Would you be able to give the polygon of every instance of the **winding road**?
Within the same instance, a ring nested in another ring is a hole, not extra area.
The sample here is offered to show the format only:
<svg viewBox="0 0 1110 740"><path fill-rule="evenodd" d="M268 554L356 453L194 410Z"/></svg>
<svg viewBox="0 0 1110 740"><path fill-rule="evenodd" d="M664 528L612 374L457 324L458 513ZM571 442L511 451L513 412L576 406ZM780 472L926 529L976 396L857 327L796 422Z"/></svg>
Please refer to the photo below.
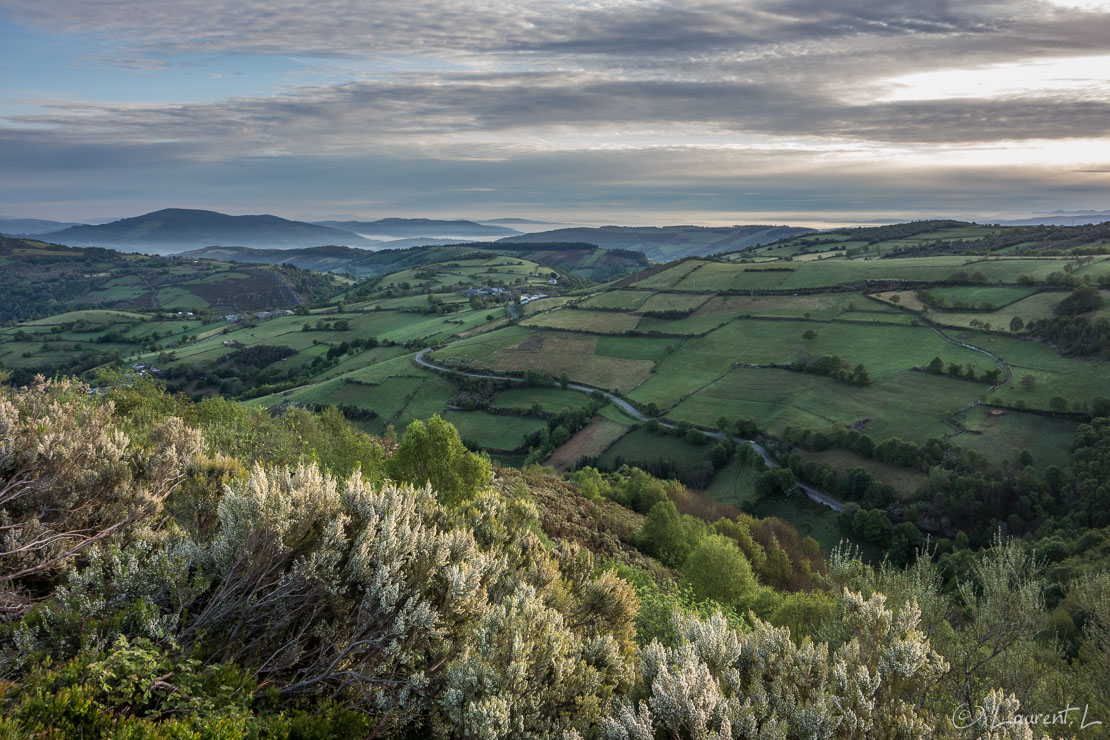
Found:
<svg viewBox="0 0 1110 740"><path fill-rule="evenodd" d="M413 357L415 364L430 370L457 374L467 377L516 383L524 383L523 379L509 376L500 376L480 373L466 372L438 365L427 360L425 356L431 349L426 347ZM568 383L567 389L590 394L597 392L637 421L647 422L649 418L624 399L610 392L580 384ZM807 484L797 481L795 485L812 500L838 512L844 509L842 502ZM769 468L778 465L764 447L752 440L734 436L730 438L735 442L749 444ZM707 437L715 439L726 439L726 435L718 430L702 430ZM676 425L660 421L660 426L669 429L674 429Z"/></svg>

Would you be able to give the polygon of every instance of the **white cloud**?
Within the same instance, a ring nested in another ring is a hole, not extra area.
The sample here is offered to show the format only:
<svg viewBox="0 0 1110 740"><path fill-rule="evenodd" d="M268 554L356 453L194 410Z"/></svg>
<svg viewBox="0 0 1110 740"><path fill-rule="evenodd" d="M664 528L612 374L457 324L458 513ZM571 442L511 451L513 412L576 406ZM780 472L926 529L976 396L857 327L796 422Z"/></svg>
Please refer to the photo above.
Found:
<svg viewBox="0 0 1110 740"><path fill-rule="evenodd" d="M994 98L1023 95L1049 95L1057 97L1065 93L1077 94L1086 98L1110 100L1110 55L1102 55L1012 62L981 67L936 70L905 75L878 82L889 91L879 97L879 102L896 101L943 100L963 98Z"/></svg>

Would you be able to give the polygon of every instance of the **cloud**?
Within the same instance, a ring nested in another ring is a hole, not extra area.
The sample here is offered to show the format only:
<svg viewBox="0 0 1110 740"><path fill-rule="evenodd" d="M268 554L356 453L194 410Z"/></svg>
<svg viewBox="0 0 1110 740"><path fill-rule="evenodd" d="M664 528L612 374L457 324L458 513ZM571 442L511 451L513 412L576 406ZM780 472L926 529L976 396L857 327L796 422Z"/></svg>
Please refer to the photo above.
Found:
<svg viewBox="0 0 1110 740"><path fill-rule="evenodd" d="M242 172L261 177L255 184L278 198L286 189L271 173L299 167L309 174L359 161L375 171L347 181L370 200L394 198L396 182L420 172L427 180L412 192L446 205L508 192L519 175L523 191L589 207L633 208L670 203L722 207L751 191L784 201L827 203L809 183L854 195L847 201L894 202L898 166L922 182L934 173L957 192L967 192L951 179L968 147L994 147L1017 158L1011 167L1017 184L1036 171L1021 158L1021 145L1110 138L1110 101L1101 89L1037 87L1004 93L986 90L981 98L890 99L900 76L933 70L973 69L1034 59L1106 55L1110 50L1110 14L1063 7L1044 0L744 0L563 0L374 0L97 0L0 0L9 16L49 32L96 36L101 62L132 70L191 72L198 54L210 60L221 55L326 58L322 70L298 71L273 95L169 104L113 104L73 99L35 99L36 113L0 121L0 160L29 181L48 183L51 173L124 172L148 184L158 179L147 170L163 168L169 189L200 172ZM1066 168L1078 194L1090 192L1089 177L1072 163ZM719 198L703 196L732 178L730 167L746 173ZM210 82L233 72L199 64L194 73ZM602 162L610 169L602 182L590 164ZM1055 194L1065 192L1059 173L1051 175ZM475 176L509 178L509 183L471 180ZM1106 163L1092 151L1089 169ZM838 172L836 183L819 173ZM533 176L542 162L547 177Z"/></svg>

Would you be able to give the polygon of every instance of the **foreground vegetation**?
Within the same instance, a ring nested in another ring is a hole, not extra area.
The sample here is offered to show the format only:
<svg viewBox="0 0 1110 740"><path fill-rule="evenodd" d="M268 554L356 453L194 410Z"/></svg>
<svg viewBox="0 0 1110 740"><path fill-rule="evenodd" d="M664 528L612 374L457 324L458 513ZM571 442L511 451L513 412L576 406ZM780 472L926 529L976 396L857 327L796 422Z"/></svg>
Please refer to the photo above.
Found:
<svg viewBox="0 0 1110 740"><path fill-rule="evenodd" d="M1105 529L1085 534L1083 565L1049 574L1044 551L1020 540L996 538L991 546L937 561L926 550L905 569L869 566L847 548L825 553L780 521L755 519L631 468L605 475L585 467L566 482L545 469L495 470L484 455L467 451L453 428L437 417L410 425L399 442L363 435L333 410L317 414L293 407L270 415L216 397L195 403L144 377L118 376L98 395L68 380L0 391L0 735L98 737L360 737L369 736L756 737L1032 737L1034 731L1079 737L1079 714L1054 727L1028 727L1021 716L1086 706L1088 720L1109 716L1110 582L1100 560L1110 549ZM1104 418L1085 431L1076 474L1096 479L1110 448Z"/></svg>

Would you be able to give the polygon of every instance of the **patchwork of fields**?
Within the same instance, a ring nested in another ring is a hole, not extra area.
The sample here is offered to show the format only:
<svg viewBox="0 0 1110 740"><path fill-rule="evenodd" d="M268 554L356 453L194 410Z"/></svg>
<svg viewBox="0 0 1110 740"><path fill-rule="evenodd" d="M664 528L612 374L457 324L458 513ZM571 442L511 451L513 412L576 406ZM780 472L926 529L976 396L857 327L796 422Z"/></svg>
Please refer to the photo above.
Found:
<svg viewBox="0 0 1110 740"><path fill-rule="evenodd" d="M360 284L335 278L331 299L300 307L295 315L274 314L228 322L213 309L275 301L273 277L249 266L166 260L166 278L152 284L135 270L105 269L84 297L92 304L119 305L132 310L73 310L0 328L0 366L16 371L88 372L112 365L153 365L176 389L199 396L220 391L263 409L281 404L340 407L358 426L378 435L439 412L457 426L466 442L515 461L525 460L530 443L562 411L592 414L546 461L560 470L570 470L581 457L685 471L710 469L710 444L687 443L680 436L653 434L613 402L592 406L587 394L557 387L559 379L619 394L643 413L709 430L743 419L776 436L792 426L817 432L848 426L880 442L895 437L918 443L937 437L992 458L1008 460L1029 449L1037 471L1064 464L1076 426L1096 400L1110 395L1110 361L1096 356L1066 356L1021 330L1032 321L1051 318L1076 281L1110 283L1110 257L961 255L882 257L931 243L937 232L874 241L848 232L809 235L719 259L690 259L654 268L605 286L588 286L531 258L452 252L441 262L405 261L400 270ZM839 469L862 467L909 498L921 483L923 474L832 449L809 456ZM708 494L732 505L755 505L755 467L727 463L706 481ZM416 365L412 358L426 348L429 360L480 375L548 374L553 385L537 386L448 377ZM991 237L997 228L966 225L941 229L953 243ZM821 512L797 513L818 537L831 537ZM549 297L509 305L510 297L540 293ZM474 295L473 287L495 285L499 291ZM941 373L923 370L939 357ZM758 504L781 513L782 502Z"/></svg>

